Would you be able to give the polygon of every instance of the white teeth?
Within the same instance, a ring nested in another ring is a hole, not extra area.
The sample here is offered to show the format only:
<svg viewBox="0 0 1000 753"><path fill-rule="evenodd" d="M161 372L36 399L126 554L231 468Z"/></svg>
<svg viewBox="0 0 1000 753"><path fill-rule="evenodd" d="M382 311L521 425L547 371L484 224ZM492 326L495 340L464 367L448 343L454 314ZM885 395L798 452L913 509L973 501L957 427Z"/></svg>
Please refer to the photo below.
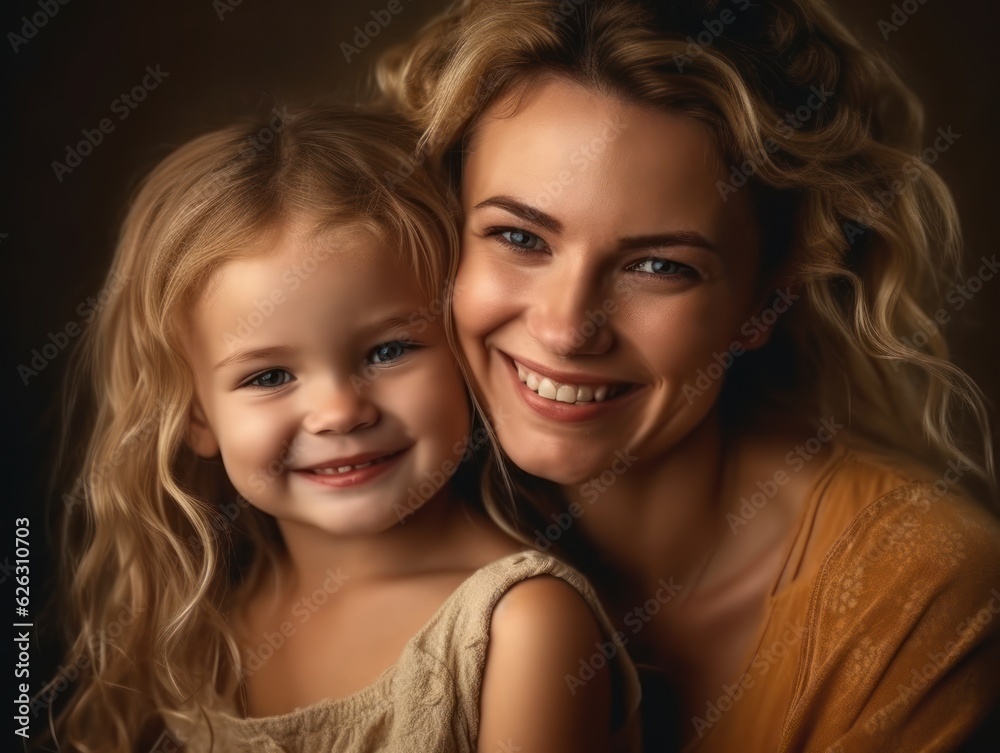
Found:
<svg viewBox="0 0 1000 753"><path fill-rule="evenodd" d="M365 468L377 462L382 462L383 458L379 458L362 464L323 468L313 468L311 472L322 475L334 475L346 473L351 471Z"/></svg>
<svg viewBox="0 0 1000 753"><path fill-rule="evenodd" d="M586 403L592 401L601 402L607 399L614 389L608 385L601 385L596 387L589 385L560 384L546 377L542 377L514 360L519 378L528 388L544 398L560 402L572 404Z"/></svg>
<svg viewBox="0 0 1000 753"><path fill-rule="evenodd" d="M557 396L557 389L555 383L547 378L543 378L540 382L537 391L540 396L548 399L555 400Z"/></svg>
<svg viewBox="0 0 1000 753"><path fill-rule="evenodd" d="M573 403L577 401L577 388L566 385L562 385L557 388L555 399L560 402Z"/></svg>

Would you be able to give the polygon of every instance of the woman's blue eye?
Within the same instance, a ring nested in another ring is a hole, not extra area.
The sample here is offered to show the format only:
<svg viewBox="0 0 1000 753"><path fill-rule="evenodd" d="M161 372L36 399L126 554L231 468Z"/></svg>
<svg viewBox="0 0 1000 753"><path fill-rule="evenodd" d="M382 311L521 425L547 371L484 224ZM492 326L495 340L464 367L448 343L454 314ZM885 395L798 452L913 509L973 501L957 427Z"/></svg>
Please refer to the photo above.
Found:
<svg viewBox="0 0 1000 753"><path fill-rule="evenodd" d="M687 275L693 274L694 270L687 266L670 260L655 258L649 258L636 263L630 266L629 269L638 272L653 275L664 276Z"/></svg>
<svg viewBox="0 0 1000 753"><path fill-rule="evenodd" d="M371 352L369 358L369 362L373 364L382 364L391 362L396 360L403 356L412 346L412 344L399 341L390 341L376 346Z"/></svg>
<svg viewBox="0 0 1000 753"><path fill-rule="evenodd" d="M282 386L293 380L292 374L282 369L272 369L260 373L249 380L242 385L264 389L271 389Z"/></svg>
<svg viewBox="0 0 1000 753"><path fill-rule="evenodd" d="M544 241L535 235L522 230L514 229L498 232L498 236L508 245L518 250L529 251L536 251L544 248Z"/></svg>

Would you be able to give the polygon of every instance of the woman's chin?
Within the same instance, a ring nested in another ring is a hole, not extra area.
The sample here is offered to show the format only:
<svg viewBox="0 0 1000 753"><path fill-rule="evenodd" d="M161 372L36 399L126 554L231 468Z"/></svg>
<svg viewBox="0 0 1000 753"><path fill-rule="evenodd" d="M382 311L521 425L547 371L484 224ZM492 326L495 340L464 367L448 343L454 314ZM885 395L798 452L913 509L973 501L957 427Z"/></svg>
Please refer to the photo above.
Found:
<svg viewBox="0 0 1000 753"><path fill-rule="evenodd" d="M577 486L598 477L608 468L596 459L592 460L582 457L580 451L554 452L537 451L538 452L522 451L507 454L512 462L525 472L561 486Z"/></svg>

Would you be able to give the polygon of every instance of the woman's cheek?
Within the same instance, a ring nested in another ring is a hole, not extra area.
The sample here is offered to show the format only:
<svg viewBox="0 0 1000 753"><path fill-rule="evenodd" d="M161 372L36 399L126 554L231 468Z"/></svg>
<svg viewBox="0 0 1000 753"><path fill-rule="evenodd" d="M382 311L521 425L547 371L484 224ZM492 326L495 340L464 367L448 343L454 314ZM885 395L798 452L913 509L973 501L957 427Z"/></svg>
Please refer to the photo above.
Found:
<svg viewBox="0 0 1000 753"><path fill-rule="evenodd" d="M674 296L633 295L619 298L620 311L616 323L616 335L628 349L640 355L649 370L667 380L683 376L710 360L718 344L727 340L729 329L723 306L713 297L697 289Z"/></svg>
<svg viewBox="0 0 1000 753"><path fill-rule="evenodd" d="M455 322L460 334L466 337L484 335L502 325L507 319L516 316L519 298L523 297L527 282L525 275L508 265L497 263L489 258L488 253L464 253L458 270L454 300Z"/></svg>

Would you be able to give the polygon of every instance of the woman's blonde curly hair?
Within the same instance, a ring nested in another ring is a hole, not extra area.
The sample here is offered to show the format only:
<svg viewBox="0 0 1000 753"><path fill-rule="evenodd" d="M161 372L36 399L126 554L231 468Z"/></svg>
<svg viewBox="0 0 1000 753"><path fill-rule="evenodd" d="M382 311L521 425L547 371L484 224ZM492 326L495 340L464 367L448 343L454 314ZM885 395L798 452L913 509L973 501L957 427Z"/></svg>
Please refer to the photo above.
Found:
<svg viewBox="0 0 1000 753"><path fill-rule="evenodd" d="M800 297L790 314L779 319L767 348L742 356L729 372L720 403L729 426L745 424L748 411L783 409L807 416L847 416L852 442L922 464L930 473L942 473L948 461L970 467L968 478L995 489L991 439L984 398L976 384L948 358L946 342L933 318L961 274L962 246L957 212L949 190L930 166L939 153L924 142L921 104L882 57L859 43L821 0L673 0L460 0L406 44L383 55L375 75L381 96L423 129L422 154L448 168L457 190L464 151L475 137L477 124L485 112L503 100L515 113L519 95L542 77L559 76L625 101L680 113L708 125L732 174L718 186L724 198L745 183L760 222L764 255L761 283L790 285ZM977 435L972 444L959 433L960 416L972 417ZM523 485L518 491L545 508L544 498ZM488 483L495 490L504 471L502 463Z"/></svg>

